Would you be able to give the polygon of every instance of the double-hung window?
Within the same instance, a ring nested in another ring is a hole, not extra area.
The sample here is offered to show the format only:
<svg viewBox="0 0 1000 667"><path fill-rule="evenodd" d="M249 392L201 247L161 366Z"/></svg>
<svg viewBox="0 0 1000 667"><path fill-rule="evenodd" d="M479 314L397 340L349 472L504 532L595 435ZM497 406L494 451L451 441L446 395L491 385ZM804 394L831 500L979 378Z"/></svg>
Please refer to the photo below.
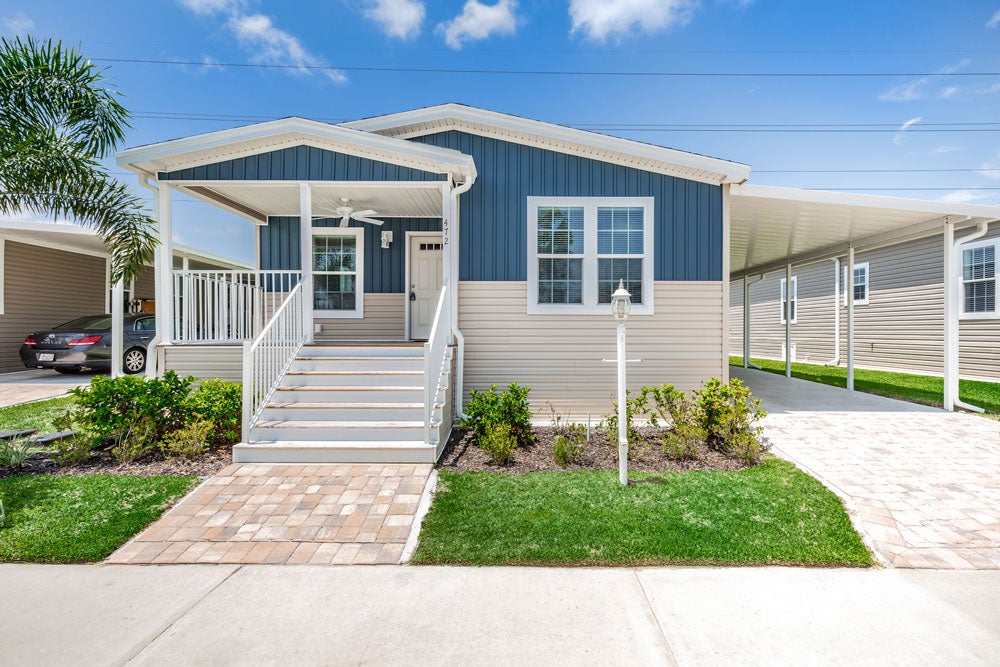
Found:
<svg viewBox="0 0 1000 667"><path fill-rule="evenodd" d="M787 304L787 292L786 279L782 278L780 282L780 301L781 307L780 318L780 322L783 326L786 322ZM797 324L797 276L792 276L791 281L791 324Z"/></svg>
<svg viewBox="0 0 1000 667"><path fill-rule="evenodd" d="M632 296L633 314L652 314L653 287L653 198L528 197L528 314L608 314L612 295L621 281Z"/></svg>
<svg viewBox="0 0 1000 667"><path fill-rule="evenodd" d="M312 238L313 303L315 316L335 318L363 318L363 228L314 228Z"/></svg>
<svg viewBox="0 0 1000 667"><path fill-rule="evenodd" d="M1000 239L968 244L961 247L962 277L962 318L990 318L998 316L997 303L998 277L996 268L997 256L1000 252Z"/></svg>
<svg viewBox="0 0 1000 667"><path fill-rule="evenodd" d="M853 295L855 305L868 305L869 301L869 289L870 281L869 262L855 264L854 267L853 279L848 280L848 268L846 265L843 270L843 304L845 308L848 304L849 293Z"/></svg>

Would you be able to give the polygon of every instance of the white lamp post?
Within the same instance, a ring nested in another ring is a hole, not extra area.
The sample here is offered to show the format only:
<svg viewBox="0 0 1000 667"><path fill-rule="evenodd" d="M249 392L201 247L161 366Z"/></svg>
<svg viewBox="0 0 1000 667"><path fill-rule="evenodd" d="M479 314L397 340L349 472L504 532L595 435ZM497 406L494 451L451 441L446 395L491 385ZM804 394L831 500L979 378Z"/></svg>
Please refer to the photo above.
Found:
<svg viewBox="0 0 1000 667"><path fill-rule="evenodd" d="M628 452L626 400L627 402L626 385L626 357L625 324L631 309L630 293L625 289L621 279L618 289L612 294L611 307L614 318L617 323L618 417L619 473L620 483L626 486L628 482L627 460Z"/></svg>

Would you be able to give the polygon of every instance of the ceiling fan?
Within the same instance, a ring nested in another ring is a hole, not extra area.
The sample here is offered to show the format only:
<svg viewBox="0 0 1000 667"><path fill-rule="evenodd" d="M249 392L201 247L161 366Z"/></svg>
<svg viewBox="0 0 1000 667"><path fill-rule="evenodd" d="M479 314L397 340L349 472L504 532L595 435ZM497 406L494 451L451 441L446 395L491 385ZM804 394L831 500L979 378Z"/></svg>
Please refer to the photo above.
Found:
<svg viewBox="0 0 1000 667"><path fill-rule="evenodd" d="M341 218L340 227L346 227L351 219L362 222L381 226L383 221L371 218L372 215L377 215L377 211L369 209L357 211L349 205L350 199L342 196L341 201L343 205L336 208L336 214Z"/></svg>

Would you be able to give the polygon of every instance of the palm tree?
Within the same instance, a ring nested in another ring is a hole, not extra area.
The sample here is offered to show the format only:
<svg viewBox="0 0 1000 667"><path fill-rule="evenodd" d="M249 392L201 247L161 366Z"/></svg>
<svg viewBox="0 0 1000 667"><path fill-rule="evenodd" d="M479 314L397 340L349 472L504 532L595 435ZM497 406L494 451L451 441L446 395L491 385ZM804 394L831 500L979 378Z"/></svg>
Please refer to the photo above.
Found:
<svg viewBox="0 0 1000 667"><path fill-rule="evenodd" d="M112 256L112 281L128 280L135 276L150 258L156 243L153 220L144 212L143 201L108 174L98 160L111 154L129 126L129 114L118 100L119 95L104 84L103 72L74 50L52 40L40 41L29 38L0 39L0 214L16 215L28 212L73 220L96 229Z"/></svg>

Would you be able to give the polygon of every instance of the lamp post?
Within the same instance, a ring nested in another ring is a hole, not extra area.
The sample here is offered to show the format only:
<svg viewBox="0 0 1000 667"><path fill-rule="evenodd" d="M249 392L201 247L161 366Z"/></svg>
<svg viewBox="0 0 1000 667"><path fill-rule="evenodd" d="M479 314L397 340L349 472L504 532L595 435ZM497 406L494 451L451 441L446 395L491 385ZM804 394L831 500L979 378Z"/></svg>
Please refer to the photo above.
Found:
<svg viewBox="0 0 1000 667"><path fill-rule="evenodd" d="M622 485L628 485L627 458L628 454L627 425L626 360L625 323L631 309L630 293L625 288L621 279L619 287L612 295L611 305L612 313L617 324L617 368L618 390L618 434L619 456L619 480Z"/></svg>

